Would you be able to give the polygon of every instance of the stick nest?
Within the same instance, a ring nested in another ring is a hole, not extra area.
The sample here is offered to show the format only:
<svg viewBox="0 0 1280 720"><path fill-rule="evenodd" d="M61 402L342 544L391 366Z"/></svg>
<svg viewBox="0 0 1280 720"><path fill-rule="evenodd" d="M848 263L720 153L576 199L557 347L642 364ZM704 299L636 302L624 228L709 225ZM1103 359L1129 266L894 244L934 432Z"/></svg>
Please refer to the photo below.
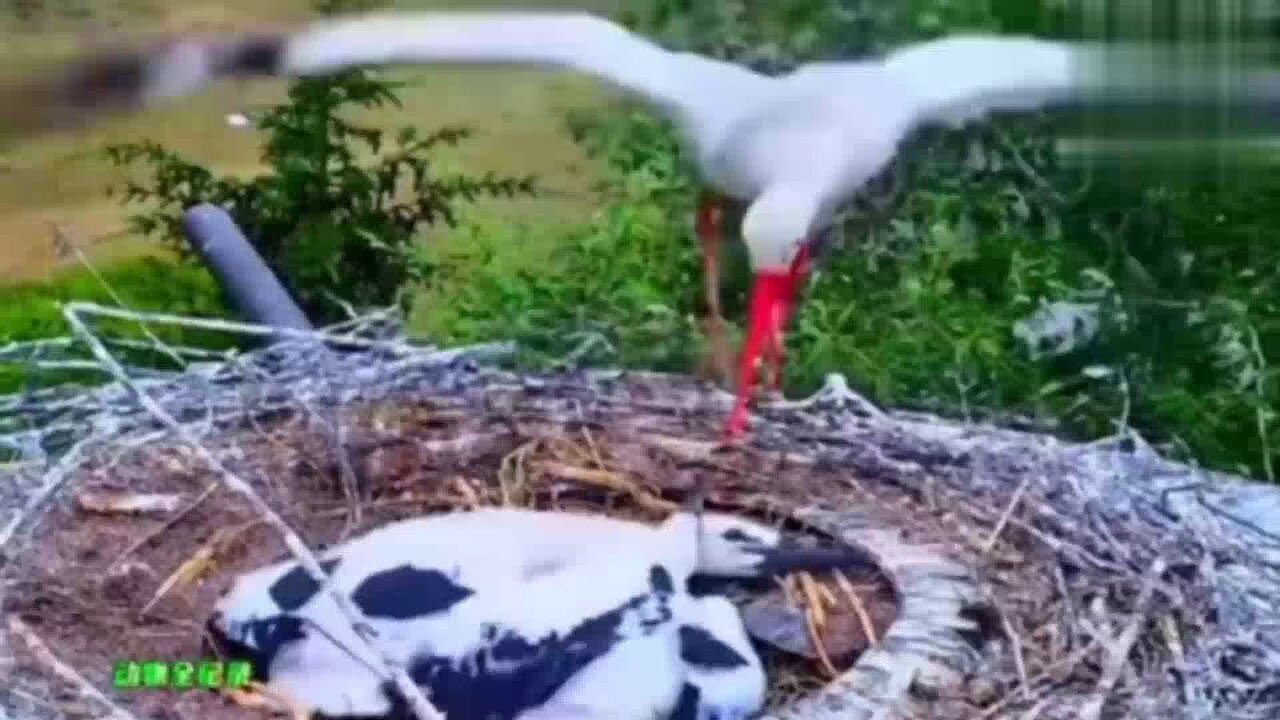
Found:
<svg viewBox="0 0 1280 720"><path fill-rule="evenodd" d="M0 610L0 675L17 680L0 689L0 719L7 705L22 717L103 716L104 705L118 717L262 717L208 693L110 690L111 663L121 657L199 658L200 622L233 575L286 554L278 529L209 465L212 456L315 549L395 519L480 505L536 506L659 521L702 478L713 487L712 504L802 530L855 538L889 537L912 552L922 547L973 577L982 604L967 604L970 649L933 653L950 674L913 673L909 684L844 717L1015 718L1280 718L1280 502L1275 489L1165 461L1132 433L1087 445L918 414L878 412L835 378L809 401L758 406L750 443L726 450L714 442L730 397L682 376L610 372L508 373L477 362L502 346L445 351L407 344L385 314L234 358L166 348L192 362L178 373L120 368L94 356L117 382L0 399L0 443L13 449L13 460L0 471ZM778 590L832 634L849 641L840 658L771 658L771 718L827 717L796 698L841 690L831 680L871 644L888 656L934 639L892 637L910 572L841 580L790 578ZM138 315L137 319L209 326L210 321ZM78 339L104 350L110 344L88 329ZM122 314L79 304L70 315ZM183 436L156 417L157 406L182 428ZM341 350L324 351L316 341L341 341ZM76 346L44 343L42 353Z"/></svg>

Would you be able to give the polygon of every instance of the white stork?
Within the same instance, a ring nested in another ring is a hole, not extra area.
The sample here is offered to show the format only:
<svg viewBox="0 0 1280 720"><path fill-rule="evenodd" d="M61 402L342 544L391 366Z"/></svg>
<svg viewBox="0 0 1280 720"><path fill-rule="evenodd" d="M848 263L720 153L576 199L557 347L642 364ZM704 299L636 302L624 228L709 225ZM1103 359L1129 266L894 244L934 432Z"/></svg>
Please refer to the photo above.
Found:
<svg viewBox="0 0 1280 720"><path fill-rule="evenodd" d="M658 527L594 516L514 510L487 510L407 520L371 531L321 555L332 583L364 613L381 649L398 658L451 720L594 718L743 718L760 707L764 676L735 608L722 598L692 596L686 585L695 572L753 578L792 568L825 569L869 564L857 550L789 547L772 528L729 515L677 513ZM371 670L373 662L332 601L294 562L283 562L241 576L218 604L208 626L212 640L227 654L252 661L260 679L332 717L396 717L407 711ZM618 685L628 668L643 677Z"/></svg>
<svg viewBox="0 0 1280 720"><path fill-rule="evenodd" d="M907 134L928 123L958 124L1001 110L1021 111L1092 99L1128 104L1162 99L1158 75L1127 74L1101 46L1016 37L959 35L903 47L877 59L807 65L775 78L733 64L685 52L671 52L607 20L580 12L459 12L377 13L324 19L289 33L182 39L139 54L100 57L5 112L34 116L32 109L47 99L78 112L106 105L120 106L186 94L220 75L311 75L358 65L405 63L513 63L561 67L586 73L639 98L677 123L713 195L703 200L697 225L703 248L710 309L718 316L718 197L729 197L748 204L741 229L755 275L750 301L748 329L740 359L737 402L725 428L730 438L743 429L761 353L780 364L782 340L798 286L809 273L808 241L832 222L834 211L890 164Z"/></svg>

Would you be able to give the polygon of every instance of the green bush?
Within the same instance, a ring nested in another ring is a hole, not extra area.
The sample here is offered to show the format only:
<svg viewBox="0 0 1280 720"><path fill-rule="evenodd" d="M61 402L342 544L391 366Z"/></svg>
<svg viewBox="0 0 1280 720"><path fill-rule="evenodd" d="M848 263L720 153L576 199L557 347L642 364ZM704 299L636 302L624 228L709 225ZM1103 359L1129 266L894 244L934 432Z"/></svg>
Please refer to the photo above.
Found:
<svg viewBox="0 0 1280 720"><path fill-rule="evenodd" d="M257 129L266 135L261 158L270 170L247 181L233 176L218 177L207 168L147 139L108 147L109 160L122 167L141 163L152 170L148 183L126 183L121 202L148 204L150 208L129 218L132 231L162 238L185 256L190 256L180 228L183 211L205 201L221 206L229 212L315 323L343 320L341 300L359 308L382 307L398 302L407 310L417 285L427 280L432 268L421 252L419 230L442 221L453 227L458 204L484 197L510 197L535 193L533 178L436 174L432 156L439 145L453 146L470 135L465 128L446 128L424 133L412 127L401 128L388 143L383 131L344 120L344 110L398 105L397 85L366 69L351 69L327 76L304 78L292 82L286 102L268 109L256 119ZM328 13L369 4L347 0L323 0L316 7ZM365 152L373 156L369 162L360 158Z"/></svg>

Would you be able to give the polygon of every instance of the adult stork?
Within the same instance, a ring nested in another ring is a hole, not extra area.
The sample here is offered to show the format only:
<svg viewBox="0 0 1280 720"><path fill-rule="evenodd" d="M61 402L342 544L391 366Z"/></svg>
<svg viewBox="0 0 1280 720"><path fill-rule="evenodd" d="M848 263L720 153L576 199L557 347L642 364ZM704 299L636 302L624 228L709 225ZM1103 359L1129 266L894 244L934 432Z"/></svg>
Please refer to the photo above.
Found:
<svg viewBox="0 0 1280 720"><path fill-rule="evenodd" d="M708 306L719 328L718 278L719 210L723 197L747 203L741 231L755 276L749 302L748 328L739 361L737 399L725 429L730 438L743 429L761 355L781 366L782 342L799 286L808 275L810 238L832 223L834 211L892 162L902 140L920 125L937 122L955 125L1001 110L1026 111L1106 93L1108 102L1156 99L1168 88L1121 73L1101 46L989 35L959 35L902 47L878 59L808 65L774 78L737 65L685 52L672 52L605 19L579 12L460 12L376 13L324 19L293 31L270 34L184 38L142 52L92 58L75 72L4 108L9 117L43 123L54 119L50 107L79 113L106 105L121 107L184 94L221 75L311 75L358 65L405 63L516 63L566 68L588 74L641 99L677 124L710 191L700 202L697 226L703 252Z"/></svg>

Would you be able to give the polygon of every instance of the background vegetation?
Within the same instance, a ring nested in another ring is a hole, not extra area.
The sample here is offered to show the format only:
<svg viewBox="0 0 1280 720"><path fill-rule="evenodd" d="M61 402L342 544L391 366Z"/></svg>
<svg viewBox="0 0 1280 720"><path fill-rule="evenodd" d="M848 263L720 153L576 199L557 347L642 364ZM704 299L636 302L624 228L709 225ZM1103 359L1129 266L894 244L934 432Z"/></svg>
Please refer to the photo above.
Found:
<svg viewBox="0 0 1280 720"><path fill-rule="evenodd" d="M1084 439L1131 425L1180 456L1274 480L1279 442L1276 356L1280 351L1280 249L1268 233L1280 211L1280 179L1218 164L1162 165L1132 172L1070 160L1043 118L1017 118L960 132L922 132L883 185L903 188L894 196L879 189L854 207L840 233L844 244L810 290L789 345L788 393L804 393L835 369L879 403L1036 425ZM518 217L491 204L461 218L459 230L445 236L435 228L415 228L428 242L429 275L393 277L421 287L412 329L446 342L516 337L527 350L526 362L543 363L560 358L588 338L599 338L589 362L689 371L701 353L699 272L689 219L694 180L669 127L633 105L574 97L564 130L591 159L556 151L587 171L534 168L560 198ZM1000 0L700 2L653 0L648 7L630 6L626 21L666 42L776 71L805 60L868 52L899 41L968 27L1080 35L1097 29L1068 5ZM740 321L745 287L739 271L726 288L726 310ZM454 163L426 148L439 170L462 167L475 177L490 169L473 158ZM133 179L179 205L190 198L133 175ZM422 138L449 124L417 117ZM33 332L4 319L0 338ZM325 234L300 232L299 244L321 243ZM264 143L282 142L282 132L264 126ZM169 301L139 289L131 302ZM1126 32L1124 18L1110 18L1109 32ZM348 296L371 301L367 291L351 289ZM480 97L476 107L492 107L497 99Z"/></svg>
<svg viewBox="0 0 1280 720"><path fill-rule="evenodd" d="M439 174L432 153L437 146L453 146L470 135L466 128L443 128L422 134L413 126L399 127L389 142L385 130L353 122L345 116L351 110L400 106L395 84L366 69L354 68L327 76L299 79L290 86L285 100L258 113L252 124L264 135L261 159L267 170L247 180L235 175L216 176L201 164L148 139L107 147L108 158L118 166L146 166L148 179L124 184L123 203L149 206L129 218L129 228L139 235L159 237L187 261L195 260L182 234L182 212L199 203L212 203L227 210L314 323L327 324L345 319L343 308L399 306L409 311L417 288L429 282L431 266L417 241L419 231L435 223L457 226L457 205L484 197L512 197L535 192L533 178L500 177L491 172L477 178L465 173ZM359 0L318 0L314 7L324 13L365 9L375 4Z"/></svg>

